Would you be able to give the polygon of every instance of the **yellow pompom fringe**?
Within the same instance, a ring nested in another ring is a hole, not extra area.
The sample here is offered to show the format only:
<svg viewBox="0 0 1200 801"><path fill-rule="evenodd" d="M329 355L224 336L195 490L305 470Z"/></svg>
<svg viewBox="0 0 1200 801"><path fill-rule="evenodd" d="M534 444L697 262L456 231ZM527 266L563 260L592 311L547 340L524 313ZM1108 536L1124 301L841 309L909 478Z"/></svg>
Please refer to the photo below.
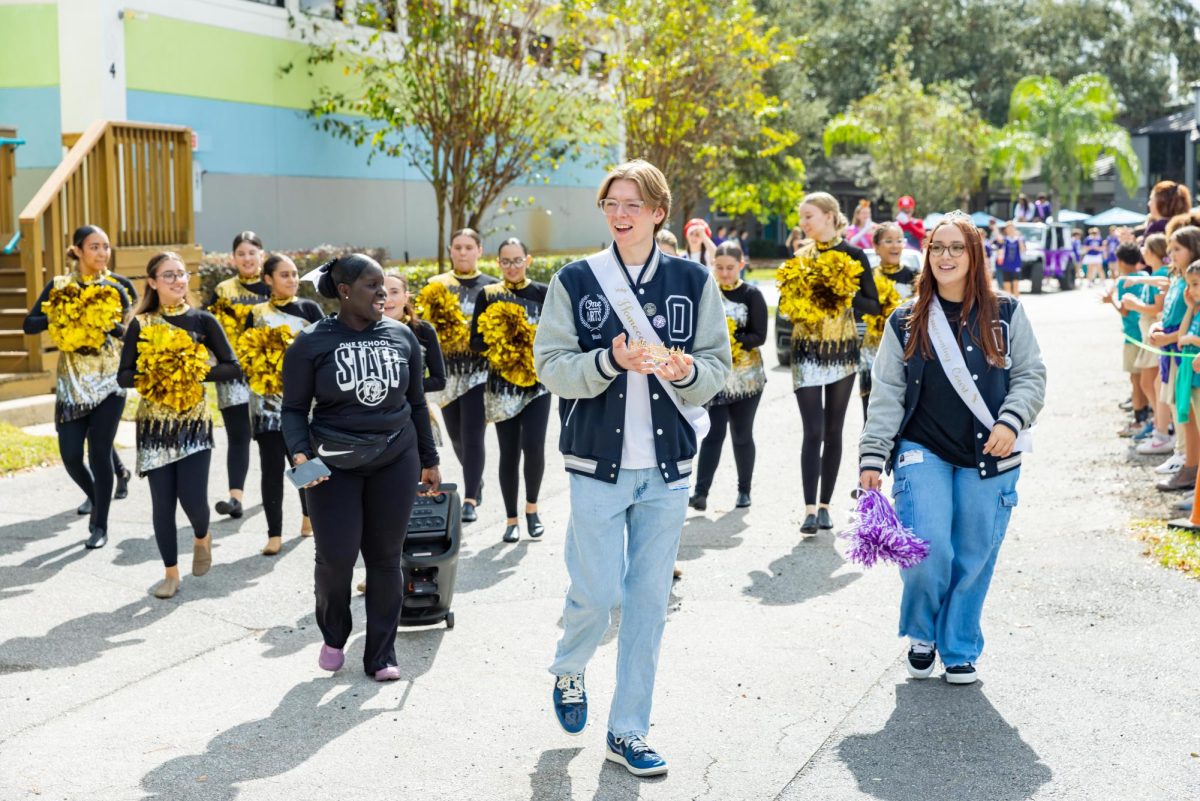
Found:
<svg viewBox="0 0 1200 801"><path fill-rule="evenodd" d="M491 303L479 317L479 330L487 346L486 354L489 362L502 378L512 384L522 387L533 387L538 381L533 362L533 344L537 326L528 322L524 308L516 303L501 301Z"/></svg>
<svg viewBox="0 0 1200 801"><path fill-rule="evenodd" d="M861 263L844 252L837 250L819 251L814 248L810 248L780 266L777 271L776 280L780 290L779 310L795 324L817 329L823 321L839 316L848 309L859 285L859 277L863 269Z"/></svg>
<svg viewBox="0 0 1200 801"><path fill-rule="evenodd" d="M242 304L234 303L226 298L222 297L216 300L207 310L216 317L222 326L231 345L237 342L245 327L247 319L251 312L253 306L249 304Z"/></svg>
<svg viewBox="0 0 1200 801"><path fill-rule="evenodd" d="M251 390L260 396L281 395L283 391L282 369L284 354L295 338L295 333L288 325L270 327L255 327L242 332L236 342L236 353Z"/></svg>
<svg viewBox="0 0 1200 801"><path fill-rule="evenodd" d="M63 352L99 349L104 343L108 334L120 323L124 311L119 293L113 287L103 284L80 285L76 283L70 283L51 291L42 307L48 318L50 336L56 347Z"/></svg>
<svg viewBox="0 0 1200 801"><path fill-rule="evenodd" d="M137 374L135 378L135 388L141 396L149 402L161 405L180 413L188 412L205 399L202 382L209 372L208 351L204 346L195 341L187 331L166 323L149 325L141 329L138 345Z"/></svg>
<svg viewBox="0 0 1200 801"><path fill-rule="evenodd" d="M465 352L469 350L470 330L462 311L457 297L443 284L432 282L422 288L416 299L416 304L420 317L434 326L443 352L448 353Z"/></svg>
<svg viewBox="0 0 1200 801"><path fill-rule="evenodd" d="M874 272L875 283L881 306L881 313L877 315L864 315L863 320L866 326L866 332L864 336L864 347L877 347L881 341L888 317L900 306L903 301L897 289L894 281L884 274L880 269Z"/></svg>

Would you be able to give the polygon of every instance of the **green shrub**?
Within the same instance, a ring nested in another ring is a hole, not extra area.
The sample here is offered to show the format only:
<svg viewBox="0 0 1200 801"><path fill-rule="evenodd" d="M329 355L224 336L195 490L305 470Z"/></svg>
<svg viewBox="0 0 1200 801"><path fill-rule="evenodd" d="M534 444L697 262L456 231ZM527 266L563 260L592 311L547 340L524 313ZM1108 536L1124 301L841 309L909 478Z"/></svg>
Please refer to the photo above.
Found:
<svg viewBox="0 0 1200 801"><path fill-rule="evenodd" d="M30 434L8 423L0 423L0 474L5 474L56 463L60 460L56 437Z"/></svg>

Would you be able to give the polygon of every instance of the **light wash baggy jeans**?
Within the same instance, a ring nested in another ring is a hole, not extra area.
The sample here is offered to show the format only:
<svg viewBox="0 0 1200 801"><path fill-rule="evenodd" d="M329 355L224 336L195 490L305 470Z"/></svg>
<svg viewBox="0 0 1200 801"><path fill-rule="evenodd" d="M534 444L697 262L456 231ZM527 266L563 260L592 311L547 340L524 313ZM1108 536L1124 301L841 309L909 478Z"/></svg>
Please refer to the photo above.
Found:
<svg viewBox="0 0 1200 801"><path fill-rule="evenodd" d="M900 613L899 635L935 643L946 666L974 663L983 651L984 639L980 623L983 607L997 558L1017 497L1016 488L1020 467L993 477L980 476L978 469L959 467L939 459L928 447L903 439L899 445L893 490L898 516L916 535L930 543L930 555L917 566L901 570L903 589Z"/></svg>
<svg viewBox="0 0 1200 801"><path fill-rule="evenodd" d="M571 513L566 538L565 559L570 581L563 612L563 632L550 673L557 675L583 671L608 629L611 609L621 606L618 640L617 675L607 729L616 736L648 734L656 669L682 527L686 517L688 494L687 481L670 490L658 470L652 469L620 470L616 485L576 474L570 474Z"/></svg>

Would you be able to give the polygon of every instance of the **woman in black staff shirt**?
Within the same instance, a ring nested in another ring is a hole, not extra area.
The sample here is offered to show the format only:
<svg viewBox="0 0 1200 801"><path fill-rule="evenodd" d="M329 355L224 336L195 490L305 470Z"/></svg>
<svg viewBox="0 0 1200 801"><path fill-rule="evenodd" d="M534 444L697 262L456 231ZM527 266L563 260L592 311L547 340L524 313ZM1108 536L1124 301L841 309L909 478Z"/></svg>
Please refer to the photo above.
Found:
<svg viewBox="0 0 1200 801"><path fill-rule="evenodd" d="M351 632L350 590L353 567L361 550L367 570L365 671L379 681L398 680L394 643L402 603L401 552L419 479L435 492L441 479L422 383L423 370L421 347L411 328L382 316L387 297L381 266L365 255L351 254L323 265L317 287L322 295L340 300L340 312L307 328L288 349L284 358L282 424L285 441L297 467L320 455L332 474L305 487L316 543L316 617L325 641L319 656L319 667L334 672L344 664L344 646Z"/></svg>

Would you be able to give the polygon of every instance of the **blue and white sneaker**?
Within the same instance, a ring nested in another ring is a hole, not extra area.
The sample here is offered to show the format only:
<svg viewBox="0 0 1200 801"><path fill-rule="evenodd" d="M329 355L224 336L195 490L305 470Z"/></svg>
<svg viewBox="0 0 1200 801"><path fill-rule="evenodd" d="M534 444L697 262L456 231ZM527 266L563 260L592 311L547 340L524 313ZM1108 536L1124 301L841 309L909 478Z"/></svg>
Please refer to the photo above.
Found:
<svg viewBox="0 0 1200 801"><path fill-rule="evenodd" d="M553 692L553 705L559 724L566 733L574 736L582 733L587 723L587 699L584 683L584 672L559 675Z"/></svg>
<svg viewBox="0 0 1200 801"><path fill-rule="evenodd" d="M646 744L642 736L632 735L625 737L616 737L610 731L607 735L607 746L606 759L623 766L632 774L641 777L661 775L667 773L668 767L666 760Z"/></svg>

